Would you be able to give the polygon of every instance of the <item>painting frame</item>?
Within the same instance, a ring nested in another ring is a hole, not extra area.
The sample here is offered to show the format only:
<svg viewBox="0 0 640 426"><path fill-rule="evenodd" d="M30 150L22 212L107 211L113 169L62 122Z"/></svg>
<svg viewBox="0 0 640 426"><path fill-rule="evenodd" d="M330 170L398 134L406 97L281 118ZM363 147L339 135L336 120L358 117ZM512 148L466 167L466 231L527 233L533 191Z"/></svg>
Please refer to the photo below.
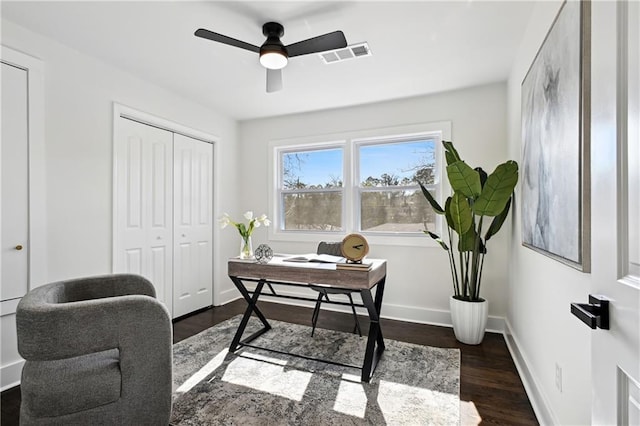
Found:
<svg viewBox="0 0 640 426"><path fill-rule="evenodd" d="M522 161L523 175L521 181L521 231L522 245L583 272L591 272L590 209L590 91L590 0L564 1L521 84Z"/></svg>

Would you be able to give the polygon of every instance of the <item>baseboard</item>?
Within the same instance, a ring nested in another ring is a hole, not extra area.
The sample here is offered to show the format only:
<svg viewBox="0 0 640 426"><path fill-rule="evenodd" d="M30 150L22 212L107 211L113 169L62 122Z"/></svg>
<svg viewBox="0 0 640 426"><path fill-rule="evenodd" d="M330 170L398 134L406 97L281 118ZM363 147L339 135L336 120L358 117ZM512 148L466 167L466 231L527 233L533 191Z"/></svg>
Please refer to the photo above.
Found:
<svg viewBox="0 0 640 426"><path fill-rule="evenodd" d="M450 311L383 303L381 317L387 319L447 327L452 327ZM265 294L260 300L297 306L314 307L314 302L269 297ZM486 331L503 334L505 329L504 317L489 316ZM283 290L279 288L277 293L288 296L316 298L317 293L310 291L293 291ZM332 305L324 303L321 308L331 311L350 313L350 308L346 306ZM358 314L367 316L367 311L363 308L357 308ZM354 302L361 303L361 299L354 293ZM332 296L331 297L341 301L340 296ZM343 301L348 301L345 297Z"/></svg>
<svg viewBox="0 0 640 426"><path fill-rule="evenodd" d="M10 364L4 365L0 368L0 391L4 391L11 388L19 385L20 383L22 369L25 361L24 360L20 360L14 362Z"/></svg>
<svg viewBox="0 0 640 426"><path fill-rule="evenodd" d="M214 306L219 306L224 305L238 299L242 297L238 291L235 287L219 292L218 296L215 301Z"/></svg>
<svg viewBox="0 0 640 426"><path fill-rule="evenodd" d="M538 421L542 425L555 425L559 424L544 393L531 371L525 354L521 351L516 338L512 331L509 321L505 319L505 328L504 335L507 346L523 384Z"/></svg>
<svg viewBox="0 0 640 426"><path fill-rule="evenodd" d="M383 303L382 316L384 318L439 326L452 327L450 311L408 306L403 305L387 304ZM489 316L487 323L486 331L500 333L504 333L504 318L496 316Z"/></svg>

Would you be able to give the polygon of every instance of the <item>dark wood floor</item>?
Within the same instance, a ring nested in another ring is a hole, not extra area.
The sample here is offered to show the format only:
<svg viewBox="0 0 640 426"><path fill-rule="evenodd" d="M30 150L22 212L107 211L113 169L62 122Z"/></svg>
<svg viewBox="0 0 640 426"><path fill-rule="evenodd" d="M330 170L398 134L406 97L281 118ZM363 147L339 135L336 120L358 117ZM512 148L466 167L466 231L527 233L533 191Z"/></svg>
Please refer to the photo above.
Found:
<svg viewBox="0 0 640 426"><path fill-rule="evenodd" d="M456 341L451 328L424 325L392 320L382 319L382 326L385 339L391 339L424 345L447 348L459 348L461 352L461 374L460 397L463 402L462 413L462 425L475 424L480 420L482 424L519 425L538 425L537 420L502 335L494 333L487 333L482 344L477 346L464 345ZM179 320L174 323L174 343L198 333L216 324L243 312L246 305L244 301L238 300L223 306L216 307ZM259 302L260 308L268 318L310 326L311 309L267 302ZM19 386L3 392L1 396L1 426L18 425L20 397ZM318 327L351 332L354 322L349 314L322 311L318 323ZM361 316L360 321L365 334L368 329L367 319Z"/></svg>

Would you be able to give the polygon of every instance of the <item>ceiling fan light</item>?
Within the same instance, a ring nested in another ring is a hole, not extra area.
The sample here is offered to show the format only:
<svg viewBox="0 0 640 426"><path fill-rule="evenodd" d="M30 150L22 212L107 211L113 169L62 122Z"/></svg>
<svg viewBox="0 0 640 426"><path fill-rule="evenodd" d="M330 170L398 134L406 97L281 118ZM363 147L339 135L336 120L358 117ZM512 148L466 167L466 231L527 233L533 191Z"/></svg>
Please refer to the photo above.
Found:
<svg viewBox="0 0 640 426"><path fill-rule="evenodd" d="M263 67L270 69L281 69L285 67L288 63L288 59L282 52L276 51L266 51L260 53L260 62Z"/></svg>

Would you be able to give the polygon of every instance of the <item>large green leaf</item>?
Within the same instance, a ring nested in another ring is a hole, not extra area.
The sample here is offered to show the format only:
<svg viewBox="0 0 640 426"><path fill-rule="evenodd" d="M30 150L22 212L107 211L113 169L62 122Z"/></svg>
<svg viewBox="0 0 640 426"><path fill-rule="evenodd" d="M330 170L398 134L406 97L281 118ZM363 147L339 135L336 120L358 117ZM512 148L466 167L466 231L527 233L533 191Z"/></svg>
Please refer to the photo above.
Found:
<svg viewBox="0 0 640 426"><path fill-rule="evenodd" d="M473 169L463 161L458 161L447 166L447 173L449 181L453 190L461 193L468 198L474 199L481 194L482 190L479 173Z"/></svg>
<svg viewBox="0 0 640 426"><path fill-rule="evenodd" d="M458 250L461 252L471 252L475 251L476 247L476 240L478 236L476 229L472 227L459 238L458 245ZM479 246L479 253L486 253L486 248L481 238L478 242Z"/></svg>
<svg viewBox="0 0 640 426"><path fill-rule="evenodd" d="M448 245L445 242L441 237L436 234L433 233L425 230L426 231L422 231L427 234L439 244L443 249L448 251L449 249Z"/></svg>
<svg viewBox="0 0 640 426"><path fill-rule="evenodd" d="M480 195L476 200L473 206L474 214L488 216L498 216L504 209L506 204L510 198L513 191L518 180L518 164L514 161L507 161L496 168L494 172L489 175Z"/></svg>
<svg viewBox="0 0 640 426"><path fill-rule="evenodd" d="M455 158L455 157L451 152L447 151L445 151L445 157L447 165L454 163L459 160Z"/></svg>
<svg viewBox="0 0 640 426"><path fill-rule="evenodd" d="M423 183L418 182L424 196L427 200L435 212L435 213L440 214L444 214L445 210L440 206L430 193L422 184Z"/></svg>
<svg viewBox="0 0 640 426"><path fill-rule="evenodd" d="M445 217L449 228L454 229L454 225L453 220L451 216L451 210L450 206L452 199L452 197L448 197L446 201L445 202Z"/></svg>
<svg viewBox="0 0 640 426"><path fill-rule="evenodd" d="M476 237L477 233L472 226L468 231L460 236L458 242L458 250L461 252L471 252L475 249Z"/></svg>
<svg viewBox="0 0 640 426"><path fill-rule="evenodd" d="M485 235L485 240L487 241L494 235L499 231L507 217L510 207L512 198L510 197L505 206L502 212L498 215L494 217L490 226Z"/></svg>
<svg viewBox="0 0 640 426"><path fill-rule="evenodd" d="M459 155L452 142L450 141L444 141L443 139L442 144L445 149L445 155L447 162L448 165L453 163L457 161L461 161L461 159Z"/></svg>
<svg viewBox="0 0 640 426"><path fill-rule="evenodd" d="M460 235L462 235L468 231L472 227L473 219L471 208L466 198L463 194L456 192L451 199L451 201L448 205L447 210L450 215L454 230Z"/></svg>
<svg viewBox="0 0 640 426"><path fill-rule="evenodd" d="M486 172L480 167L477 167L473 169L478 172L480 179L481 185L483 188L485 184L488 176Z"/></svg>

